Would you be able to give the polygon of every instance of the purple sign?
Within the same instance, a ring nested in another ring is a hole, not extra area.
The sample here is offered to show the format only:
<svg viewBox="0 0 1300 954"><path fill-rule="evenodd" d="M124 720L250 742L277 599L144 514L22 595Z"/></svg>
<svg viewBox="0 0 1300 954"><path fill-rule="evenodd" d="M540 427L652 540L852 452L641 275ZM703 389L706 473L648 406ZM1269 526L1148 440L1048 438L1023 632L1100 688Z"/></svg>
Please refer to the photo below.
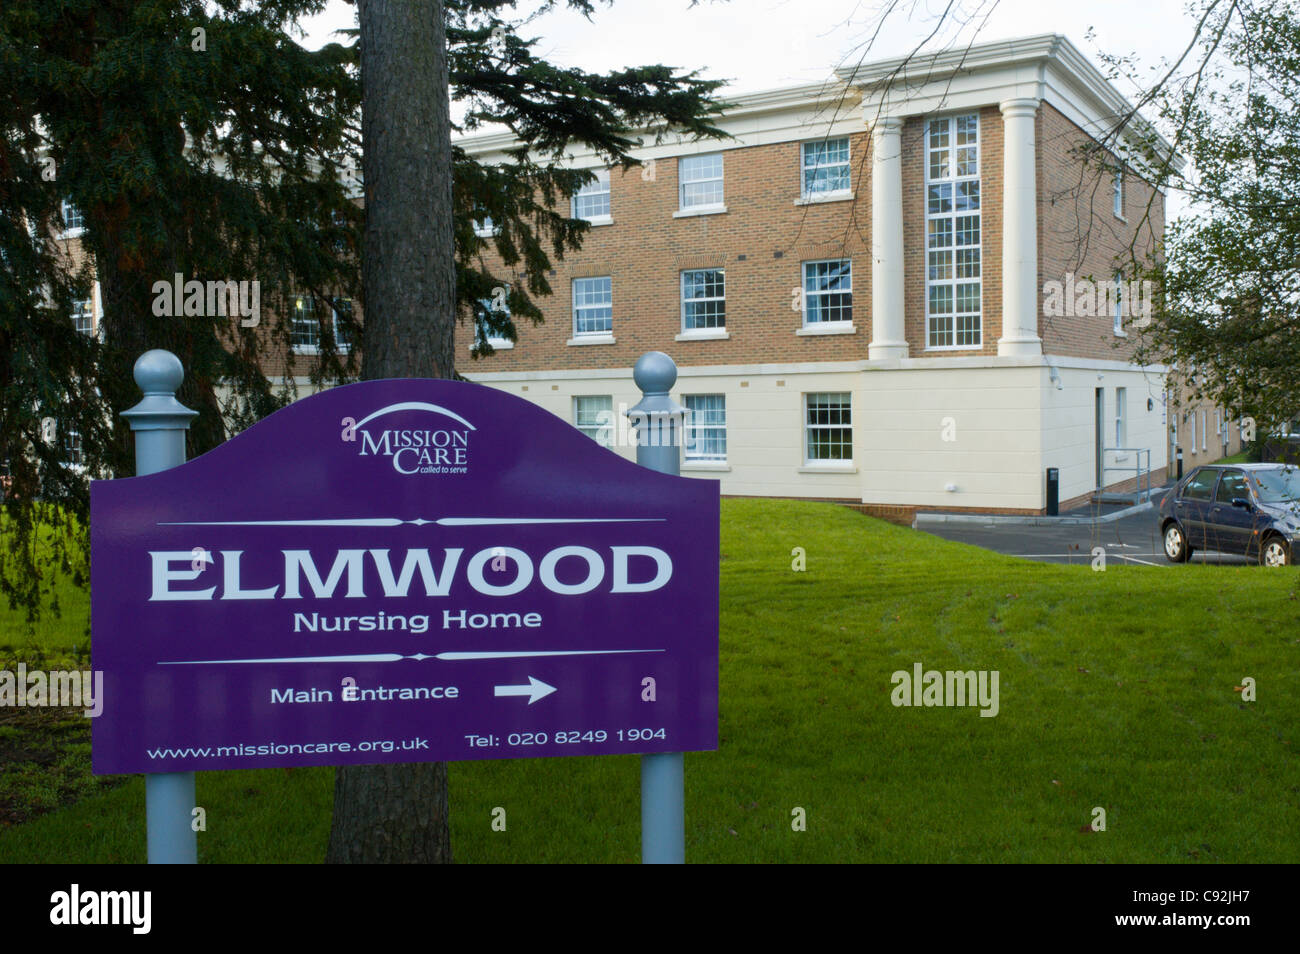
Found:
<svg viewBox="0 0 1300 954"><path fill-rule="evenodd" d="M91 484L93 668L104 671L104 711L92 726L95 774L702 750L717 748L719 499L718 482L664 476L619 457L541 407L488 387L442 380L385 380L336 388L296 402L198 459L150 476Z"/></svg>

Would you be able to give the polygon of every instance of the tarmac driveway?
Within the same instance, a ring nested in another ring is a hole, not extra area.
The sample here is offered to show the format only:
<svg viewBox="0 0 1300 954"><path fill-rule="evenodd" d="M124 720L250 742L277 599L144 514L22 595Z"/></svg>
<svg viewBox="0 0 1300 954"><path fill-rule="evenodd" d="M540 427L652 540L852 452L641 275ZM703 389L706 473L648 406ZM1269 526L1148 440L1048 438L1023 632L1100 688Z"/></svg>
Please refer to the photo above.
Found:
<svg viewBox="0 0 1300 954"><path fill-rule="evenodd" d="M1034 524L1003 522L996 517L970 522L931 523L918 518L917 529L950 540L971 544L1004 554L1045 562L1092 565L1094 548L1104 548L1107 563L1120 562L1158 566L1175 566L1165 558L1156 519L1159 496L1155 496L1152 507L1111 520L1082 523ZM1193 553L1192 562L1242 565L1256 562L1237 555L1199 550ZM1087 511L1076 511L1066 516L1074 517L1089 515ZM1108 507L1113 514L1123 508Z"/></svg>

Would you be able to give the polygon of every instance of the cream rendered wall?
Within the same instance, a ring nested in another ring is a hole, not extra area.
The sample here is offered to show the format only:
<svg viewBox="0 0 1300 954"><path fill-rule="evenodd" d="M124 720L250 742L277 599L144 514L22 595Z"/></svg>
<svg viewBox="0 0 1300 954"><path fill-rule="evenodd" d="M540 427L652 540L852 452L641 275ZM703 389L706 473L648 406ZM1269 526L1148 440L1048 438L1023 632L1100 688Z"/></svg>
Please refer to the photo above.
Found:
<svg viewBox="0 0 1300 954"><path fill-rule="evenodd" d="M686 394L726 395L728 458L724 465L683 463L683 475L720 480L723 494L841 499L942 510L948 508L1038 510L1045 506L1044 469L1060 467L1062 501L1093 491L1093 387L1105 388L1106 446L1110 446L1116 386L1128 389L1128 445L1151 448L1151 468L1160 473L1168 461L1163 369L1146 372L1118 362L1049 357L1063 384L1058 390L1044 358L977 357L681 369L672 396L681 403ZM610 395L614 414L615 452L635 460L634 434L618 421L641 398L628 369L561 372L526 372L496 376L472 374L470 379L527 399L572 424L574 395ZM846 391L852 397L854 458L848 466L807 467L804 462L804 393ZM1125 473L1109 472L1108 484L1125 480Z"/></svg>
<svg viewBox="0 0 1300 954"><path fill-rule="evenodd" d="M728 460L725 465L683 463L683 475L721 480L723 494L736 495L814 497L861 500L860 463L865 449L862 440L860 383L862 362L841 364L842 371L829 364L788 367L682 368L671 396L681 404L686 394L724 394L726 399ZM616 420L641 398L628 368L609 371L525 372L514 375L467 375L471 380L524 397L573 424L572 399L574 395L610 395ZM851 394L854 435L854 461L847 465L804 465L803 394L814 392L847 392ZM635 459L634 434L614 432L625 440L613 450L630 459Z"/></svg>
<svg viewBox="0 0 1300 954"><path fill-rule="evenodd" d="M683 474L719 479L724 494L829 498L929 507L1036 509L1042 507L1041 400L1047 373L1041 358L936 358L886 361L682 369L672 396L680 402L686 394L722 394L726 396L728 456L725 466L684 464ZM638 397L626 370L577 372L537 372L498 376L474 375L476 381L527 398L571 422L573 394L611 394L617 416L620 400L631 406ZM803 394L846 391L852 399L854 459L850 465L805 465ZM617 451L632 459L636 448L630 442Z"/></svg>
<svg viewBox="0 0 1300 954"><path fill-rule="evenodd" d="M863 499L873 503L934 507L1031 509L1041 506L1039 409L1041 365L1025 359L986 358L974 359L909 359L864 374L864 403L871 413L859 417L863 424L862 439L870 449L863 471Z"/></svg>
<svg viewBox="0 0 1300 954"><path fill-rule="evenodd" d="M1048 371L1044 369L1043 427L1044 467L1056 466L1060 469L1060 497L1063 501L1095 490L1095 387L1104 389L1104 447L1112 447L1117 387L1127 388L1127 446L1149 448L1154 487L1162 484L1168 455L1167 420L1162 398L1164 387L1163 369L1146 372L1120 363L1051 357L1050 361L1057 366L1063 387L1059 390L1050 382ZM1104 478L1108 486L1132 477L1131 472L1107 471ZM1117 454L1106 454L1107 466L1117 463ZM1125 463L1132 464L1134 455L1128 454Z"/></svg>
<svg viewBox="0 0 1300 954"><path fill-rule="evenodd" d="M862 374L856 370L777 370L701 373L708 369L684 369L673 394L679 403L686 394L725 393L727 409L728 473L684 468L683 473L720 478L724 494L764 496L789 496L861 500L860 476L866 451L861 423L865 409L860 388ZM850 396L854 446L852 462L805 465L804 457L804 394L819 392L847 392Z"/></svg>

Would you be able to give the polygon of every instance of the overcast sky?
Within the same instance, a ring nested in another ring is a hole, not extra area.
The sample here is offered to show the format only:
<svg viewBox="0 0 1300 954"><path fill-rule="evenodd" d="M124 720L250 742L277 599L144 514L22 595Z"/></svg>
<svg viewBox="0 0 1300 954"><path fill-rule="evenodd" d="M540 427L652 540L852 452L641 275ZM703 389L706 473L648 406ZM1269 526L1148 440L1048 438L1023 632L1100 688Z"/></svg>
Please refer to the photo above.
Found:
<svg viewBox="0 0 1300 954"><path fill-rule="evenodd" d="M611 6L599 6L591 21L567 9L554 10L523 28L520 35L539 37L536 53L558 64L600 72L636 65L661 63L731 82L725 93L742 93L828 79L837 65L908 54L935 29L940 15L949 5L947 0L899 0L876 39L882 3L853 0L704 0L693 8L688 0L618 0ZM1155 67L1162 58L1177 59L1193 34L1193 23L1180 0L954 0L958 11L930 46L946 47L959 38L964 46L977 29L980 41L1054 32L1064 34L1099 67L1098 52L1133 56L1145 67ZM308 46L316 47L332 40L331 31L354 25L355 7L340 0L331 0L326 13L306 21ZM1132 84L1116 83L1126 98L1136 98ZM534 1L518 5L521 17L538 7Z"/></svg>
<svg viewBox="0 0 1300 954"><path fill-rule="evenodd" d="M880 18L881 3L845 0L705 0L693 8L687 0L618 0L610 7L599 6L591 21L567 9L553 11L524 28L523 35L540 37L537 52L556 63L597 72L654 62L703 71L708 77L731 80L730 93L746 92L826 79L837 64L858 61ZM967 16L961 35L966 40L978 26L980 39L992 40L1050 32L1062 33L1096 62L1095 53L1136 54L1144 64L1155 64L1161 56L1176 58L1191 36L1193 23L1177 0L1002 0L980 4L979 0L957 0ZM901 0L868 55L869 60L907 53L933 30L948 0ZM305 22L313 48L331 40L331 30L353 25L355 6L332 0L326 13ZM520 12L535 10L537 3L520 3ZM952 41L952 30L935 41Z"/></svg>

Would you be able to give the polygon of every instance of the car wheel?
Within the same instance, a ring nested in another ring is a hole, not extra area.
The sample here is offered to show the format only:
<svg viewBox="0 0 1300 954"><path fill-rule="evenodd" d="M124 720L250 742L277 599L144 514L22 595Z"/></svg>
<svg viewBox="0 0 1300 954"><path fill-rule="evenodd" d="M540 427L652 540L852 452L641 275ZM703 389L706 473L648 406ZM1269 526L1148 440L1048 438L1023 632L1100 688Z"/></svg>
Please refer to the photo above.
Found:
<svg viewBox="0 0 1300 954"><path fill-rule="evenodd" d="M1164 531L1164 548L1166 557L1170 562L1179 563L1185 562L1190 556L1190 549L1187 545L1185 534L1177 523L1171 522L1166 527Z"/></svg>
<svg viewBox="0 0 1300 954"><path fill-rule="evenodd" d="M1284 538L1276 534L1267 538L1262 542L1259 556L1260 564L1266 566L1285 566L1291 564L1291 550Z"/></svg>

